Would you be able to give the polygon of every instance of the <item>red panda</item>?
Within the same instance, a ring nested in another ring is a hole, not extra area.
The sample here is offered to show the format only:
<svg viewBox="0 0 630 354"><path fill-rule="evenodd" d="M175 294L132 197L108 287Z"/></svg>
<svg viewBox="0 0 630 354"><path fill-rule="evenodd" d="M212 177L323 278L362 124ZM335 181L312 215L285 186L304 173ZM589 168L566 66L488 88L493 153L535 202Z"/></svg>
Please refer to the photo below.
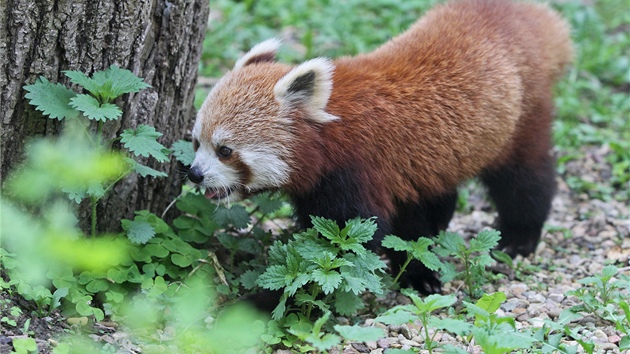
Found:
<svg viewBox="0 0 630 354"><path fill-rule="evenodd" d="M274 38L254 46L213 88L199 111L192 135L196 156L187 177L205 188L207 197L224 202L237 201L262 191L283 190L291 197L299 224L310 227L310 214L342 222L355 217L377 217L378 231L375 246L385 234L394 234L406 239L435 235L446 228L455 210L457 185L477 175L486 186L498 212L496 226L503 236L498 247L511 255L532 253L537 245L555 193L555 170L551 150L552 86L573 58L568 26L557 13L542 4L516 3L503 0L464 0L438 5L404 32L370 53L336 59L316 58L295 66L274 61L280 42ZM419 263L408 267L406 283L425 293L439 292L441 283ZM393 251L388 255L396 272L404 256Z"/></svg>

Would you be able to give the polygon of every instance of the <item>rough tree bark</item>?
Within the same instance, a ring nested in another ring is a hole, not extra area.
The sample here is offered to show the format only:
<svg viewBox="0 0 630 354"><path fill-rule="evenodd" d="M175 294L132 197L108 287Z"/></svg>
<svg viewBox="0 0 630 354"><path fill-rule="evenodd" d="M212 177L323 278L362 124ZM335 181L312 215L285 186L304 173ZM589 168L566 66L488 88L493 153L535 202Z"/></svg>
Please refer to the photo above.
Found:
<svg viewBox="0 0 630 354"><path fill-rule="evenodd" d="M142 124L151 125L164 134L160 140L167 148L174 141L182 138L190 128L194 114L193 103L195 82L209 10L209 0L0 0L0 100L1 142L1 172L3 177L22 160L24 142L28 137L55 134L61 129L58 122L44 117L33 109L24 98L25 92L22 87L42 75L54 82L69 83L62 70L77 70L90 74L114 64L128 69L153 87L135 94L125 95L117 102L125 113L120 120L105 124L105 133L112 137L127 128ZM134 210L147 209L159 214L179 191L181 180L177 175L177 162L158 164L152 161L142 161L149 166L168 173L168 178L143 178L134 174L125 179L99 205L99 231L120 229L120 217L133 217Z"/></svg>

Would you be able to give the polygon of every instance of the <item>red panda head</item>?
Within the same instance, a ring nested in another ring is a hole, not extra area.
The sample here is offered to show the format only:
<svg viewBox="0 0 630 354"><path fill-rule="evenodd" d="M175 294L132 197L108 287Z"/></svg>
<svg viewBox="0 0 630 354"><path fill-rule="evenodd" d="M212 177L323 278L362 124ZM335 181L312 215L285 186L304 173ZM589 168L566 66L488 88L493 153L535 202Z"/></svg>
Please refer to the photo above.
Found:
<svg viewBox="0 0 630 354"><path fill-rule="evenodd" d="M332 75L334 67L330 60L322 58L313 59L293 68L287 65L275 62L275 56L280 45L279 40L271 39L256 45L243 57L237 61L233 70L227 73L213 88L199 111L192 135L196 155L189 174L190 179L206 188L206 196L224 202L237 201L257 192L282 188L296 171L294 157L300 128L306 120L309 124L325 124L338 118L324 111L332 90Z"/></svg>

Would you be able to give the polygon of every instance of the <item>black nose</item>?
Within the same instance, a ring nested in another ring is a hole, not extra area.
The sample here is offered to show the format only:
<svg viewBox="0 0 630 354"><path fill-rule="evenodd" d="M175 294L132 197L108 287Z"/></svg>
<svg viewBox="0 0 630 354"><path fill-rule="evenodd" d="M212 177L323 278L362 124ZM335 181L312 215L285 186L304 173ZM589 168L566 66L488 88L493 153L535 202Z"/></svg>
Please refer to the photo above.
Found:
<svg viewBox="0 0 630 354"><path fill-rule="evenodd" d="M202 182L204 178L203 174L198 166L194 166L189 169L189 170L187 175L189 180L194 183L198 184Z"/></svg>

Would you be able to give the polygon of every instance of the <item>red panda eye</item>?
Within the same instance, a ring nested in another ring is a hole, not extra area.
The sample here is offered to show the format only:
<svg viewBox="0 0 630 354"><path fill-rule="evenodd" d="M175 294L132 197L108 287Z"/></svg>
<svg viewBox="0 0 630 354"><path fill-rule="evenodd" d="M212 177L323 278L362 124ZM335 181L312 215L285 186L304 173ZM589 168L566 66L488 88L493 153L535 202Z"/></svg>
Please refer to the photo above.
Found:
<svg viewBox="0 0 630 354"><path fill-rule="evenodd" d="M196 152L198 149L200 145L198 140L197 139L193 139L192 143L193 147L193 150Z"/></svg>
<svg viewBox="0 0 630 354"><path fill-rule="evenodd" d="M218 155L221 157L226 158L230 156L233 150L225 146L221 146L218 150Z"/></svg>

